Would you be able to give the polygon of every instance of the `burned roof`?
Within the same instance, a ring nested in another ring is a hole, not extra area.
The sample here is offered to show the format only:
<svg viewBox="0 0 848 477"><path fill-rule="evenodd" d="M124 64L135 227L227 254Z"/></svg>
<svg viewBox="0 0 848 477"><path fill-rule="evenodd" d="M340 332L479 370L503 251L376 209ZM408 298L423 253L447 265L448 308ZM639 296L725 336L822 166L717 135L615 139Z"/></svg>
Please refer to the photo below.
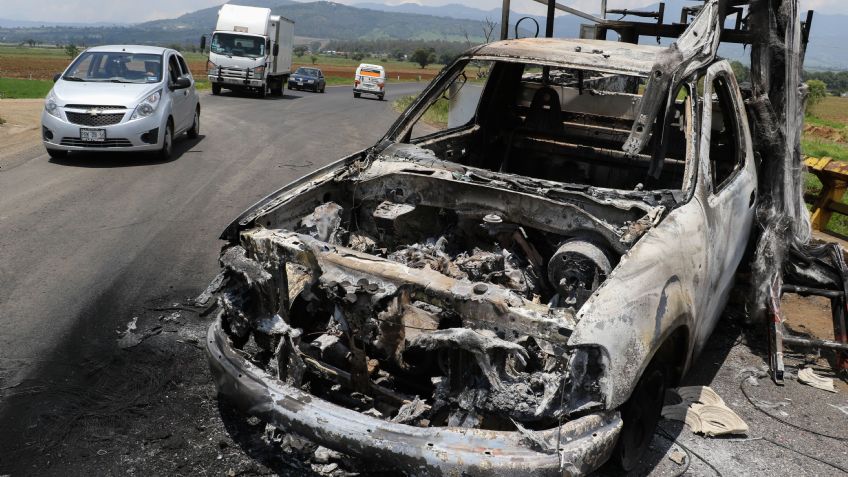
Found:
<svg viewBox="0 0 848 477"><path fill-rule="evenodd" d="M614 73L628 73L640 76L647 76L662 52L668 49L663 47L646 45L636 45L627 43L599 40L580 39L526 38L495 42L483 46L473 52L472 56L496 58L502 61L532 61L538 63L589 69Z"/></svg>

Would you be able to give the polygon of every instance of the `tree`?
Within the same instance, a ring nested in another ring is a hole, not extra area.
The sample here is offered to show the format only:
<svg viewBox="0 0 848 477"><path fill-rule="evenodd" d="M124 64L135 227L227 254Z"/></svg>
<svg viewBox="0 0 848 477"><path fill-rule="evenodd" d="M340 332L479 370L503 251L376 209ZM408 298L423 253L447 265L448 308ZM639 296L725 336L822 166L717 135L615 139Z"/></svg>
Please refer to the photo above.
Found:
<svg viewBox="0 0 848 477"><path fill-rule="evenodd" d="M492 35L496 25L494 21L493 21L487 16L484 21L482 26L483 34L485 39L485 43L490 43L491 41Z"/></svg>
<svg viewBox="0 0 848 477"><path fill-rule="evenodd" d="M72 60L78 56L79 54L79 50L73 43L69 43L71 44L66 45L64 49L66 55Z"/></svg>
<svg viewBox="0 0 848 477"><path fill-rule="evenodd" d="M444 64L446 65L451 63L455 57L455 55L445 52L446 53L442 53L439 57L439 63Z"/></svg>
<svg viewBox="0 0 848 477"><path fill-rule="evenodd" d="M399 49L397 49L392 52L392 57L399 61L404 61L406 58L406 54L403 50Z"/></svg>
<svg viewBox="0 0 848 477"><path fill-rule="evenodd" d="M311 52L316 54L320 52L321 46L321 42L319 41L314 41L310 43L310 48Z"/></svg>
<svg viewBox="0 0 848 477"><path fill-rule="evenodd" d="M354 52L351 57L353 60L357 61L361 61L365 58L365 54L360 52Z"/></svg>
<svg viewBox="0 0 848 477"><path fill-rule="evenodd" d="M808 80L806 83L808 89L805 108L808 114L811 108L822 101L827 96L827 86L822 80Z"/></svg>
<svg viewBox="0 0 848 477"><path fill-rule="evenodd" d="M411 61L418 64L422 69L426 67L429 64L436 62L437 58L433 49L417 49L410 58Z"/></svg>
<svg viewBox="0 0 848 477"><path fill-rule="evenodd" d="M305 45L298 45L293 48L293 50L294 54L299 58L303 56L309 48Z"/></svg>
<svg viewBox="0 0 848 477"><path fill-rule="evenodd" d="M739 83L748 82L750 79L750 70L747 66L742 63L738 61L732 60L730 64L736 78Z"/></svg>
<svg viewBox="0 0 848 477"><path fill-rule="evenodd" d="M35 46L37 42L33 39L30 39L26 40L26 42L30 47L34 47Z"/></svg>
<svg viewBox="0 0 848 477"><path fill-rule="evenodd" d="M312 65L315 65L317 63L318 57L319 56L313 55L312 54L310 58Z"/></svg>

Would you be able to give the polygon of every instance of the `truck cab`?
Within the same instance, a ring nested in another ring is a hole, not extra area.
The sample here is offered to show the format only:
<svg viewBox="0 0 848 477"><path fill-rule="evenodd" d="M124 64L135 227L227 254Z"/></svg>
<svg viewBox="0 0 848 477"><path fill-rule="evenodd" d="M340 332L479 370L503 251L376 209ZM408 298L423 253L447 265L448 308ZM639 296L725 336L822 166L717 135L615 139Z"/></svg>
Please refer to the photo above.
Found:
<svg viewBox="0 0 848 477"><path fill-rule="evenodd" d="M284 86L291 72L291 65L294 22L285 18L271 14L271 9L226 4L220 9L216 26L211 38L207 67L207 71L213 94L218 96L223 88L235 91L249 91L258 93L262 98L268 94L282 95Z"/></svg>

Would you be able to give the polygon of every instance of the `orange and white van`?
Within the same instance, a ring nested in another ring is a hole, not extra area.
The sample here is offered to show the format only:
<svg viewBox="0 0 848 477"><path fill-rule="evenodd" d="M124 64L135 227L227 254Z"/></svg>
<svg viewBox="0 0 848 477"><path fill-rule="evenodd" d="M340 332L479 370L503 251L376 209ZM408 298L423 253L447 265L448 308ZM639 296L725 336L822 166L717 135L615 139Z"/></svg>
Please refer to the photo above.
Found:
<svg viewBox="0 0 848 477"><path fill-rule="evenodd" d="M381 100L383 100L385 93L386 73L384 67L379 65L365 64L360 64L356 69L353 93L355 98L359 98L363 93L376 95Z"/></svg>

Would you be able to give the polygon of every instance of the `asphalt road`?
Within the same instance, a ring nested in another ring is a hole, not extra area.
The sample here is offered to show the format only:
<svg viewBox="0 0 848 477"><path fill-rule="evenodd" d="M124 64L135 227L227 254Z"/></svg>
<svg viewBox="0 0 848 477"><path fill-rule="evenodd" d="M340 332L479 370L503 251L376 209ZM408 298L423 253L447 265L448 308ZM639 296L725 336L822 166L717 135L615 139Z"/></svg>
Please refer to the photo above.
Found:
<svg viewBox="0 0 848 477"><path fill-rule="evenodd" d="M50 160L38 144L12 156L0 151L0 475L303 475L321 469L309 461L313 449L268 433L264 424L234 413L217 399L199 343L211 317L197 319L199 312L181 309L178 323L165 324L163 310L195 297L218 272L219 233L239 213L264 196L315 168L375 143L395 119L390 100L422 89L420 84L392 85L386 100L354 99L348 87L328 88L325 94L287 92L286 98L261 100L230 95L202 97L201 138L176 142L176 158L164 164L144 155L77 154L60 161ZM751 427L746 439L710 439L696 435L680 424L663 420L648 453L634 475L671 476L686 470L688 475L838 475L848 469L844 435L848 424L847 386L839 381L839 394L826 393L789 379L783 388L763 379L742 383L742 377L766 363L764 336L724 319L685 382L712 386ZM132 350L117 349L116 337L136 315L140 330L164 327L164 332ZM691 465L678 465L667 456L682 443L690 452ZM787 357L791 376L807 357L796 355Z"/></svg>
<svg viewBox="0 0 848 477"><path fill-rule="evenodd" d="M316 168L377 142L397 116L390 102L401 95L419 92L423 84L390 84L385 102L367 97L354 99L349 87L329 87L324 94L286 91L285 98L260 99L227 94L220 96L202 95L201 136L197 140L177 139L174 160L164 163L143 154L120 155L112 153L74 154L60 161L51 160L39 146L30 154L4 162L0 176L0 389L60 372L102 352L101 341L118 328L126 327L128 306L164 297L177 301L200 293L217 272L218 235L239 213L269 193ZM11 432L3 406L0 400L0 429Z"/></svg>

